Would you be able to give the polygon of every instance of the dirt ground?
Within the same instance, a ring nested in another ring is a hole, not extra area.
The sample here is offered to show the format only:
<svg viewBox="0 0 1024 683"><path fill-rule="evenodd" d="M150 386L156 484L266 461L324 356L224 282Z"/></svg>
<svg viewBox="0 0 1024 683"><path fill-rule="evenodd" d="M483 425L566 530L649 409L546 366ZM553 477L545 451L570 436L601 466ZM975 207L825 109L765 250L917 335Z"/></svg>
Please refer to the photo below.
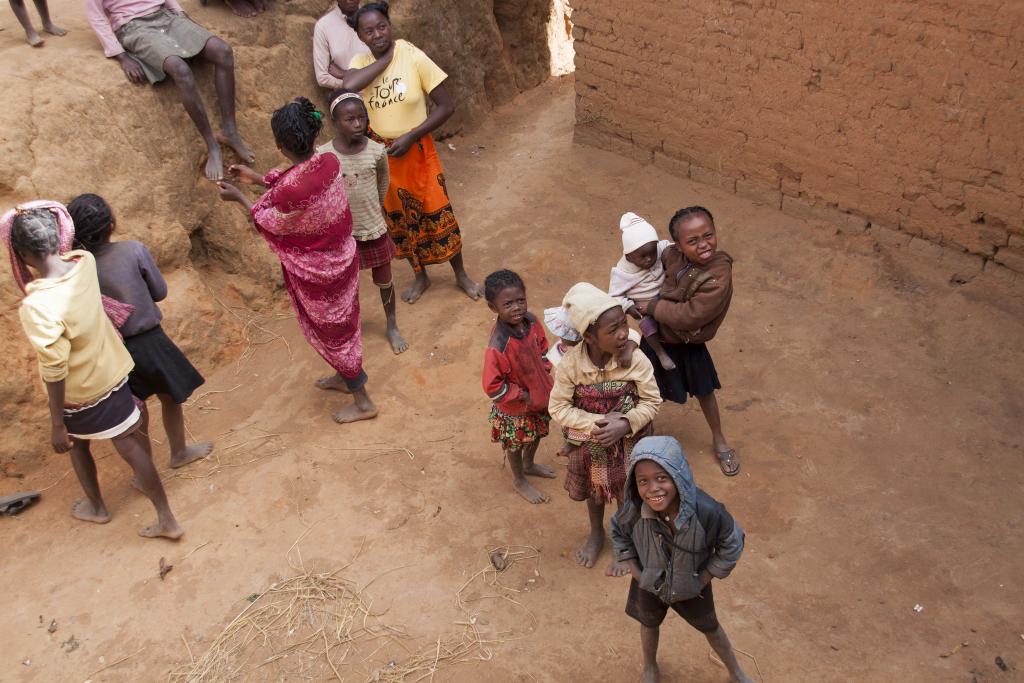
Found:
<svg viewBox="0 0 1024 683"><path fill-rule="evenodd" d="M729 318L711 347L725 387L721 393L726 433L744 458L741 477L724 479L711 456L709 435L696 405L665 405L655 428L682 440L700 485L726 504L747 532L747 548L733 576L716 586L719 615L749 671L767 681L1019 681L1024 664L1022 443L1024 328L1021 300L985 281L953 286L922 265L876 252L871 241L839 236L730 195L594 149L572 145L573 90L566 80L524 94L477 133L453 139L444 153L451 193L465 232L467 265L478 278L502 266L522 273L534 312L555 304L576 280L604 283L619 251L617 220L625 210L638 211L662 229L676 207L700 202L717 215L721 246L735 257L736 294ZM216 439L223 468L200 464L165 483L187 535L179 544L140 539L134 531L152 516L148 502L129 487L129 470L102 445L101 480L115 519L106 527L78 523L66 514L79 489L64 457L53 456L26 480L0 479L0 493L50 486L36 507L0 522L5 589L0 637L0 681L154 681L201 655L251 594L292 573L297 548L306 566L330 571L356 558L343 574L368 588L390 623L404 626L414 650L461 629L454 595L500 545L529 545L541 550L537 571L510 576L519 603L481 604L479 613L516 635L492 647L492 659L437 671L436 681L631 681L639 671L638 628L623 612L627 581L578 567L571 558L586 529L585 508L568 500L560 480L540 483L553 502L532 507L513 494L498 446L490 444L479 368L493 316L458 293L446 267L434 267L434 288L415 306L400 304L399 321L413 348L397 358L386 347L377 292L364 276L362 296L367 371L380 418L341 428L328 417L345 399L310 386L327 368L305 343L285 306L261 317L265 341L237 362L207 372L209 394L187 410L195 436ZM661 657L667 680L726 681L701 636L671 617L663 630ZM355 682L402 653L388 648L341 672ZM549 438L538 459L552 464L559 441ZM162 581L157 575L161 557L176 566ZM400 285L411 275L398 267Z"/></svg>

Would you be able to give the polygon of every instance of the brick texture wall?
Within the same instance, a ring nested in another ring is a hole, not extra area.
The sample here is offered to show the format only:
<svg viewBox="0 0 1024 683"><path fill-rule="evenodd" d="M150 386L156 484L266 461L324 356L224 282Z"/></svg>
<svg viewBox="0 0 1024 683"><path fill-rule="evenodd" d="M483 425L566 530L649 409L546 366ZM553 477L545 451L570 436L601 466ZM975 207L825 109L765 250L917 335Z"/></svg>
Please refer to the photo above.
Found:
<svg viewBox="0 0 1024 683"><path fill-rule="evenodd" d="M800 216L822 218L849 230L885 231L897 239L942 245L1024 273L1024 1L980 0L656 0L632 4L607 0L571 0L576 41L577 139L637 157L673 171L769 203Z"/></svg>

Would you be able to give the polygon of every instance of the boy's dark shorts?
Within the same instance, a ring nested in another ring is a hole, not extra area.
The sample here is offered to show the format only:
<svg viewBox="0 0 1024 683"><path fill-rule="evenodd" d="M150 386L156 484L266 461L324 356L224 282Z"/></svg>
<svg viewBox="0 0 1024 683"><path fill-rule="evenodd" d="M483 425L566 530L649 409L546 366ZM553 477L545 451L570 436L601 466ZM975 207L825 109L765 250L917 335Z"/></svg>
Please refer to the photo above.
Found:
<svg viewBox="0 0 1024 683"><path fill-rule="evenodd" d="M713 592L710 581L701 594L693 598L668 605L660 600L656 595L640 588L635 579L632 579L630 586L625 613L645 626L651 628L660 627L670 607L693 627L704 634L716 631L719 627L714 603Z"/></svg>

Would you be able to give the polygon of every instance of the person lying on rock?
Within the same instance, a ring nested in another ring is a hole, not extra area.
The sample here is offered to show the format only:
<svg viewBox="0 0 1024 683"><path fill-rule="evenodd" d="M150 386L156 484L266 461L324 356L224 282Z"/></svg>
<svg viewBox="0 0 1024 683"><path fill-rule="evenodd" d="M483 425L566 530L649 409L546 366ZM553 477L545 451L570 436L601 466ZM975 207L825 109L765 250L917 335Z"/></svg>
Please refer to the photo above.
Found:
<svg viewBox="0 0 1024 683"><path fill-rule="evenodd" d="M235 116L235 84L233 50L228 44L191 20L175 0L85 0L87 17L98 37L106 56L117 60L129 81L134 84L157 83L169 75L177 86L182 103L206 144L208 152L205 174L208 179L216 181L223 178L223 155L220 144L226 144L246 163L252 163L256 157L239 133ZM214 133L195 83L193 72L187 60L198 55L215 65L214 81L221 115L220 133Z"/></svg>
<svg viewBox="0 0 1024 683"><path fill-rule="evenodd" d="M345 88L343 77L344 71L348 69L353 58L360 54L368 54L369 50L359 37L354 29L347 22L347 18L353 15L359 7L359 0L337 0L336 5L315 23L313 39L313 55L314 71L317 82L321 87L332 90Z"/></svg>

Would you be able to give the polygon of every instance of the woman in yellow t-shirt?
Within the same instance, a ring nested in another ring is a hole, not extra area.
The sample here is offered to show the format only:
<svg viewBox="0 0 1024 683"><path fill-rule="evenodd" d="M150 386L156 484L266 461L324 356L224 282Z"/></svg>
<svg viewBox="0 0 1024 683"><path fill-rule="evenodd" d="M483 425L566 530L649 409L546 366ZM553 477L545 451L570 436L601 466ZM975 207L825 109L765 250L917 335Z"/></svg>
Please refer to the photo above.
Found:
<svg viewBox="0 0 1024 683"><path fill-rule="evenodd" d="M446 190L443 170L431 134L452 116L455 107L444 83L448 75L415 45L403 40L393 40L387 2L372 2L360 8L347 20L371 52L354 57L344 77L346 87L363 93L373 134L387 145L391 182L384 204L391 234L399 256L408 259L416 276L414 284L400 295L408 303L414 303L431 284L425 269L427 265L450 262L459 286L475 301L481 296L481 288L466 273L463 262L461 233ZM428 97L433 106L428 108Z"/></svg>

